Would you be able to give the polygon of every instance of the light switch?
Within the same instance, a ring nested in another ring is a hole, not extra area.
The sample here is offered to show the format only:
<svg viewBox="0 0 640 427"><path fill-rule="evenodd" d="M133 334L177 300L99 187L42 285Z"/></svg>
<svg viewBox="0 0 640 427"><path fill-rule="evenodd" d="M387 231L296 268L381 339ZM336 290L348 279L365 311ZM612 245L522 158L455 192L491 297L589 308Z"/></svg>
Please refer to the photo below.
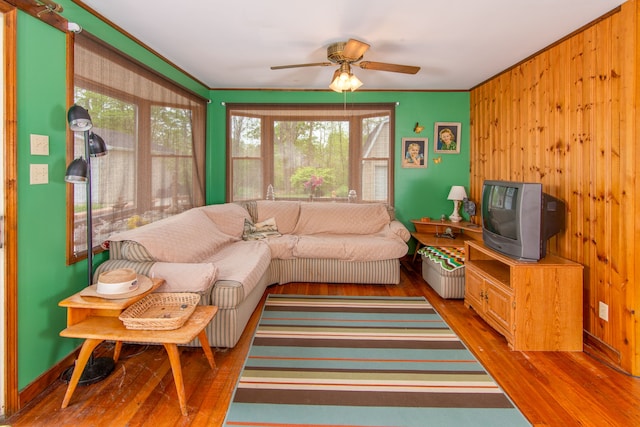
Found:
<svg viewBox="0 0 640 427"><path fill-rule="evenodd" d="M31 150L31 155L40 155L49 156L49 138L47 135L43 135L31 134L30 136Z"/></svg>
<svg viewBox="0 0 640 427"><path fill-rule="evenodd" d="M34 185L35 184L48 184L48 164L30 164L30 184Z"/></svg>

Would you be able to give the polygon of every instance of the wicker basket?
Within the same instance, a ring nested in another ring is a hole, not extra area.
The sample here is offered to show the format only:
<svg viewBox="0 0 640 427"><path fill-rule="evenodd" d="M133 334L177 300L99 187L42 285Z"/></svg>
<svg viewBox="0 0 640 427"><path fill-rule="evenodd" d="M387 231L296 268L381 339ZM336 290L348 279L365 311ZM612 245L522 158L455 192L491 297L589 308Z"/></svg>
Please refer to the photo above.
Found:
<svg viewBox="0 0 640 427"><path fill-rule="evenodd" d="M200 299L200 295L193 293L152 293L127 308L119 317L127 329L150 330L168 330L180 328L184 324L194 311Z"/></svg>

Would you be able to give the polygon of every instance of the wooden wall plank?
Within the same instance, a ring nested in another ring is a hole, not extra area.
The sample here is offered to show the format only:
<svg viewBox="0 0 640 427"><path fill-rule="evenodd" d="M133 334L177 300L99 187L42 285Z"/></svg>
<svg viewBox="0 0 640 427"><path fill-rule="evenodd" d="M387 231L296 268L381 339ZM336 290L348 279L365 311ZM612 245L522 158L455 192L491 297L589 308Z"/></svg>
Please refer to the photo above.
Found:
<svg viewBox="0 0 640 427"><path fill-rule="evenodd" d="M566 231L550 242L550 251L584 264L584 326L587 333L618 357L621 368L636 375L640 373L639 326L636 320L640 309L638 298L640 283L636 265L640 265L640 203L635 202L640 189L635 175L640 156L636 148L640 114L637 107L640 92L637 76L640 60L639 48L640 32L638 28L639 0L627 0L617 13L609 14L583 30L479 86L471 91L472 163L470 167L472 196L478 200L483 179L506 179L541 182L546 192L563 198L568 204ZM600 301L609 305L609 320L605 321L598 316Z"/></svg>
<svg viewBox="0 0 640 427"><path fill-rule="evenodd" d="M610 294L609 277L607 265L607 255L610 248L609 244L611 232L615 230L615 226L608 226L608 199L607 195L611 177L610 162L610 135L606 132L611 129L608 123L611 115L608 90L610 85L607 76L607 65L610 54L607 25L611 20L604 20L594 27L594 56L595 66L593 78L594 84L593 118L595 122L592 142L594 146L592 164L595 169L595 175L592 180L594 213L592 222L593 240L592 249L594 253L596 266L595 270L598 274L598 280L596 290L592 294L591 303L593 307L593 318L598 331L598 337L607 342L611 342L610 329L610 320L606 322L599 317L599 303L602 302L610 306L612 302Z"/></svg>
<svg viewBox="0 0 640 427"><path fill-rule="evenodd" d="M625 13L620 14L619 32L615 47L620 53L619 84L621 89L620 108L621 127L620 146L621 169L620 174L621 190L621 214L619 218L622 227L621 234L622 243L620 260L614 264L620 275L620 285L625 297L623 323L625 330L623 334L625 348L621 352L632 355L632 372L636 373L640 372L640 330L638 319L640 312L640 286L636 285L640 271L640 204L637 200L640 195L640 179L637 175L637 165L640 165L640 151L637 146L640 129L640 109L638 105L640 98L640 83L637 77L640 73L640 56L637 52L640 48L640 2L636 0L624 4ZM636 79L624 79L629 75L636 76ZM634 39L634 43L626 42Z"/></svg>
<svg viewBox="0 0 640 427"><path fill-rule="evenodd" d="M571 241L571 259L583 263L585 258L584 246L585 238L585 232L583 218L585 217L584 204L585 194L583 190L584 166L582 159L584 155L582 142L583 138L583 122L582 117L583 95L583 53L581 48L584 42L582 33L569 40L571 58L570 71L571 89L569 101L570 115L569 124L572 133L569 147L571 162L574 167L572 173L568 175L569 180L567 184L572 195L568 202L568 210L571 215L570 220L567 224L567 229L572 230ZM584 276L588 284L588 272L584 271Z"/></svg>
<svg viewBox="0 0 640 427"><path fill-rule="evenodd" d="M581 160L589 167L582 173L585 173L582 190L585 195L583 199L584 213L583 224L585 236L584 242L585 264L595 268L588 268L590 285L587 289L588 293L584 297L588 304L588 312L583 313L587 316L589 331L595 331L596 327L593 302L594 294L598 292L599 286L598 272L595 267L596 263L593 247L595 243L594 202L595 185L593 179L591 168L596 160L596 152L592 149L593 133L595 129L595 122L594 118L595 110L594 102L595 96L595 75L594 30L592 26L584 31L583 62L583 101L581 113L582 117L582 142L584 156Z"/></svg>

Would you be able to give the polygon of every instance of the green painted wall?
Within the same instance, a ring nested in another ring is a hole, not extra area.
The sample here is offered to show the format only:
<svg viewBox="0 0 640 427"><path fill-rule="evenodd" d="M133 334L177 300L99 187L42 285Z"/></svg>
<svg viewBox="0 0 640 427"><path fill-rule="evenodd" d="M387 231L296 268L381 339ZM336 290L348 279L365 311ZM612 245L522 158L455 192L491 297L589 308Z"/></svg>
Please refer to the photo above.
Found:
<svg viewBox="0 0 640 427"><path fill-rule="evenodd" d="M66 184L64 180L66 165L66 65L66 34L20 11L17 24L17 149L18 271L18 387L22 389L73 351L82 341L59 337L59 332L66 327L66 310L57 306L58 302L86 286L86 261L70 266L66 265ZM81 25L84 30L94 34L202 96L207 97L210 90L164 62L83 10L69 0L61 0L66 18ZM50 155L46 156L31 156L30 151L30 134L48 135ZM48 164L50 183L42 185L29 185L30 164ZM104 260L105 253L94 258L95 266Z"/></svg>
<svg viewBox="0 0 640 427"><path fill-rule="evenodd" d="M65 312L56 304L75 289L73 283L80 283L78 269L65 267L65 186L63 178L65 170L66 124L65 103L66 95L65 34L22 13L19 12L17 26L17 90L18 236L18 359L19 387L24 386L69 353L78 343L62 340L57 336L65 326ZM49 169L49 185L29 185L29 164L47 164ZM31 133L49 136L49 156L31 156L30 151L30 137Z"/></svg>
<svg viewBox="0 0 640 427"><path fill-rule="evenodd" d="M59 338L59 332L66 326L66 311L58 306L58 302L86 286L86 263L66 266L66 223L65 210L66 184L63 179L66 163L66 38L65 34L20 11L17 28L17 57L18 79L17 86L18 238L18 387L23 388L66 356L79 345L81 341ZM469 125L469 94L461 92L358 92L346 94L346 102L399 102L396 112L396 144L395 203L399 219L410 225L410 219L427 215L435 217L451 211L452 204L446 198L450 185L469 185L468 129ZM60 0L66 18L193 91L212 100L208 112L207 203L223 203L225 195L225 109L220 102L284 102L343 103L343 95L332 92L238 91L211 91L136 44L83 10L70 0ZM460 155L443 155L441 164L433 164L433 125L434 121L458 121L462 123L462 146ZM404 169L400 167L402 137L414 137L413 128L416 121L426 127L420 137L428 137L430 142L429 164L426 169ZM49 135L50 156L31 156L29 134ZM49 184L29 185L29 164L47 164L49 169ZM105 259L102 254L94 259L96 265Z"/></svg>
<svg viewBox="0 0 640 427"><path fill-rule="evenodd" d="M469 189L469 92L377 92L357 91L346 95L346 103L398 103L396 109L395 160L395 204L397 217L413 230L410 220L424 216L439 217L443 214L449 215L453 208L452 202L446 199L452 185L462 185ZM222 103L344 103L344 95L329 91L325 92L217 90L210 93L211 104L209 108L208 135L208 203L220 203L225 201L226 135L226 108ZM439 154L443 161L434 164L433 132L435 122L462 122L461 154ZM429 150L427 168L413 169L401 167L402 137L425 137L429 139ZM417 136L413 131L416 121L426 128Z"/></svg>

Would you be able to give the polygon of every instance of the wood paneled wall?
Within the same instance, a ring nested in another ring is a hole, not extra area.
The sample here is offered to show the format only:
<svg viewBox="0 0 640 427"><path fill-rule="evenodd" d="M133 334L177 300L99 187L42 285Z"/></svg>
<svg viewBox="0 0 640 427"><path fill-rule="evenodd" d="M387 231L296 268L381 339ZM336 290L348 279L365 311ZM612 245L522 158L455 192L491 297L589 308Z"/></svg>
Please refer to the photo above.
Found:
<svg viewBox="0 0 640 427"><path fill-rule="evenodd" d="M568 210L566 231L550 241L550 251L584 265L584 328L586 333L585 350L596 353L636 376L640 374L640 335L638 317L640 313L640 203L640 184L636 175L640 160L639 139L640 57L639 0L629 0L617 10L477 87L471 90L471 199L479 201L483 179L501 179L541 182L545 191L566 201ZM599 302L609 306L609 321L599 319Z"/></svg>

